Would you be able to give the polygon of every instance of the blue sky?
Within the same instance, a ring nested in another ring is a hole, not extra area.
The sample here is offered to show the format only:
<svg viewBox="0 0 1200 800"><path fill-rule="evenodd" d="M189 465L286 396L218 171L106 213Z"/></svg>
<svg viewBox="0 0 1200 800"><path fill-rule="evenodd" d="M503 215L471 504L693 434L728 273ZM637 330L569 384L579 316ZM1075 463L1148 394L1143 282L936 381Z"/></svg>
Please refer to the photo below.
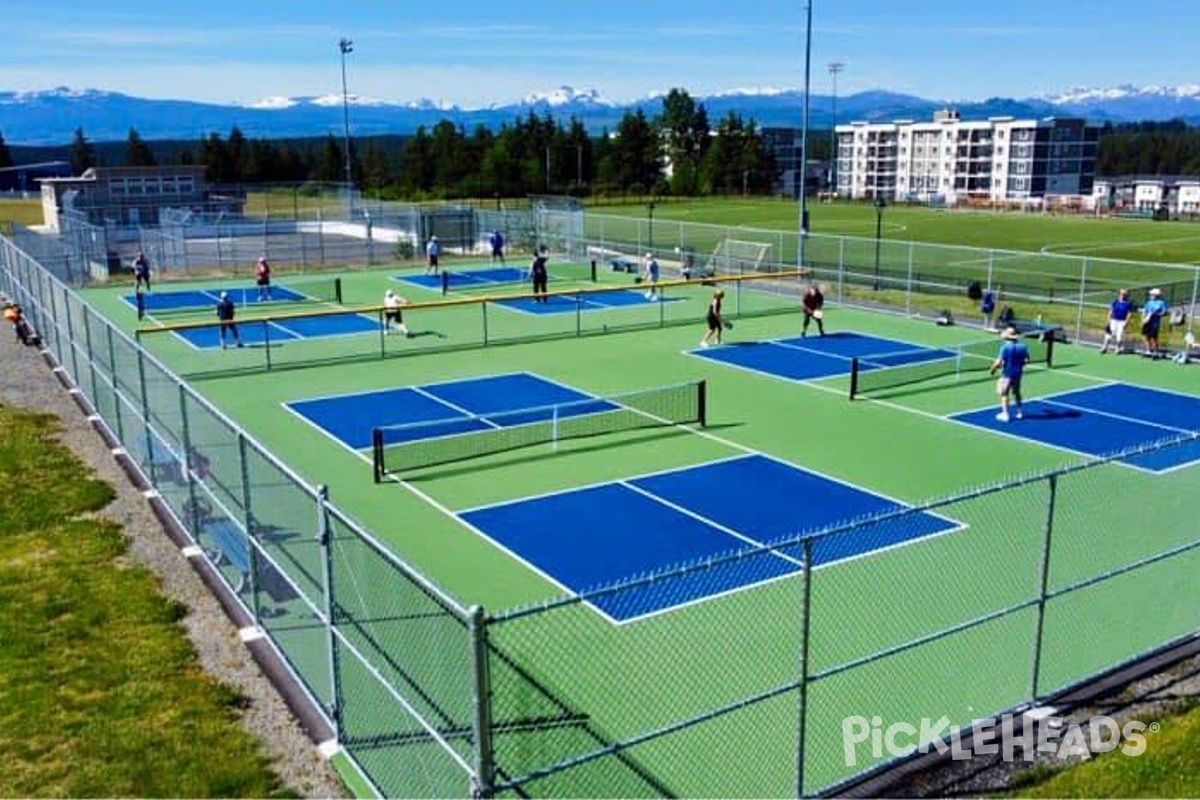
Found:
<svg viewBox="0 0 1200 800"><path fill-rule="evenodd" d="M30 91L62 86L108 90L147 97L244 104L272 96L341 94L339 37L355 41L346 65L351 93L398 103L423 98L470 107L509 102L562 85L593 89L619 103L680 86L696 96L751 87L796 88L803 84L804 2L683 0L501 0L352 0L348 2L77 0L44 0L27 13L9 9L0 36L0 90ZM1200 82L1193 51L1200 4L1176 0L1062 2L1007 0L1001 3L949 2L945 0L813 0L812 93L830 94L829 61L844 61L837 94L881 88L949 101L1056 93L1075 86L1174 85Z"/></svg>

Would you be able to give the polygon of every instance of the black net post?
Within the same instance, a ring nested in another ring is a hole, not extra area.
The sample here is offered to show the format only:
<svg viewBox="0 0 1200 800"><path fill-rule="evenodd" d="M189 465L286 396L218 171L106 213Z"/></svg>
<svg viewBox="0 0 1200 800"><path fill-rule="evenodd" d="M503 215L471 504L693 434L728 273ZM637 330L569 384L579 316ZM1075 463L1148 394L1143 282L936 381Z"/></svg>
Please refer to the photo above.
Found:
<svg viewBox="0 0 1200 800"><path fill-rule="evenodd" d="M383 431L378 428L372 428L372 456L374 480L375 483L382 483L385 473L384 460L384 438Z"/></svg>

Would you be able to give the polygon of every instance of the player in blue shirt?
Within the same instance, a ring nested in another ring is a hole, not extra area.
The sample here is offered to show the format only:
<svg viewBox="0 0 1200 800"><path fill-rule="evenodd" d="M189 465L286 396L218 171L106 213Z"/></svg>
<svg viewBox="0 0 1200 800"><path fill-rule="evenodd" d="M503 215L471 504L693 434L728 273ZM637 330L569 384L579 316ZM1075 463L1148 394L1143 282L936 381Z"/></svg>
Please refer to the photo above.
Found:
<svg viewBox="0 0 1200 800"><path fill-rule="evenodd" d="M660 265L653 253L647 253L644 271L644 278L648 282L649 287L645 294L646 299L653 301L658 299L658 285L660 274Z"/></svg>
<svg viewBox="0 0 1200 800"><path fill-rule="evenodd" d="M1141 331L1145 344L1145 355L1154 358L1160 357L1159 333L1161 322L1167 311L1167 305L1162 298L1162 291L1158 288L1152 288L1149 293L1149 298L1142 308L1142 321Z"/></svg>
<svg viewBox="0 0 1200 800"><path fill-rule="evenodd" d="M499 229L495 229L490 237L491 251L491 263L494 264L498 261L502 266L506 265L504 253L505 240L503 235Z"/></svg>
<svg viewBox="0 0 1200 800"><path fill-rule="evenodd" d="M1003 331L1001 335L1005 341L988 371L993 374L1000 370L1001 375L997 385L997 391L1000 397L1001 410L996 417L1000 421L1009 422L1011 418L1009 413L1010 397L1015 401L1015 415L1017 419L1022 419L1022 400L1021 383L1025 365L1029 362L1030 356L1026 345L1021 341L1015 328L1010 326Z"/></svg>
<svg viewBox="0 0 1200 800"><path fill-rule="evenodd" d="M1100 353L1106 353L1110 344L1114 344L1114 352L1118 354L1122 353L1124 349L1123 340L1127 323L1136 308L1129 298L1128 290L1121 288L1117 298L1111 303L1109 316L1106 326L1103 342L1100 348Z"/></svg>

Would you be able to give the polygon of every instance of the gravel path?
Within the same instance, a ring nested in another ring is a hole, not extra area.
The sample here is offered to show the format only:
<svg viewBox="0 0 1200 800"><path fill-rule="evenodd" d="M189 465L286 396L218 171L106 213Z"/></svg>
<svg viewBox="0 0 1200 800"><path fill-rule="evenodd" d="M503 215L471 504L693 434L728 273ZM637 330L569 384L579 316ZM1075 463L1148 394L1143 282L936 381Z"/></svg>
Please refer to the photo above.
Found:
<svg viewBox="0 0 1200 800"><path fill-rule="evenodd" d="M159 577L163 594L184 604L190 611L183 623L205 669L215 678L237 689L247 700L242 716L246 728L262 742L263 748L287 786L302 797L348 797L346 789L239 639L237 630L191 566L166 535L147 502L118 465L104 440L96 433L37 350L16 344L6 323L0 334L0 403L55 415L62 421L61 439L98 477L116 488L117 498L101 513L121 525L130 540L130 554Z"/></svg>

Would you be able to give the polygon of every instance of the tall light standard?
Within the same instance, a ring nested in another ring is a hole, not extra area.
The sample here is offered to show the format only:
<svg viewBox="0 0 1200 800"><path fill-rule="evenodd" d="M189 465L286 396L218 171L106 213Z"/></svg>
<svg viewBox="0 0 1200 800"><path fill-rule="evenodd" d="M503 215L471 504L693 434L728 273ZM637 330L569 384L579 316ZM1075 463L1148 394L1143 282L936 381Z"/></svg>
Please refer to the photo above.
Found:
<svg viewBox="0 0 1200 800"><path fill-rule="evenodd" d="M652 252L654 248L653 245L653 226L655 203L652 201L646 204L648 215L648 250Z"/></svg>
<svg viewBox="0 0 1200 800"><path fill-rule="evenodd" d="M805 260L804 255L806 240L809 230L809 218L807 206L806 189L808 150L808 132L810 112L811 54L812 24L812 1L808 0L805 4L806 12L803 117L801 137L801 153L799 169L800 212L798 246L798 269L803 269Z"/></svg>
<svg viewBox="0 0 1200 800"><path fill-rule="evenodd" d="M874 265L874 290L880 289L880 254L882 227L883 211L887 204L885 200L882 196L877 195L874 204L876 212L875 250Z"/></svg>
<svg viewBox="0 0 1200 800"><path fill-rule="evenodd" d="M836 177L837 153L837 136L836 132L837 118L837 76L846 67L844 62L834 61L828 63L827 68L832 78L832 110L829 179L830 188L836 195L837 191Z"/></svg>
<svg viewBox="0 0 1200 800"><path fill-rule="evenodd" d="M346 54L353 52L353 43L350 39L342 38L339 42L341 57L341 69L343 96L344 126L345 172L345 180L348 192L353 187L350 143L350 138L347 83L346 74Z"/></svg>

